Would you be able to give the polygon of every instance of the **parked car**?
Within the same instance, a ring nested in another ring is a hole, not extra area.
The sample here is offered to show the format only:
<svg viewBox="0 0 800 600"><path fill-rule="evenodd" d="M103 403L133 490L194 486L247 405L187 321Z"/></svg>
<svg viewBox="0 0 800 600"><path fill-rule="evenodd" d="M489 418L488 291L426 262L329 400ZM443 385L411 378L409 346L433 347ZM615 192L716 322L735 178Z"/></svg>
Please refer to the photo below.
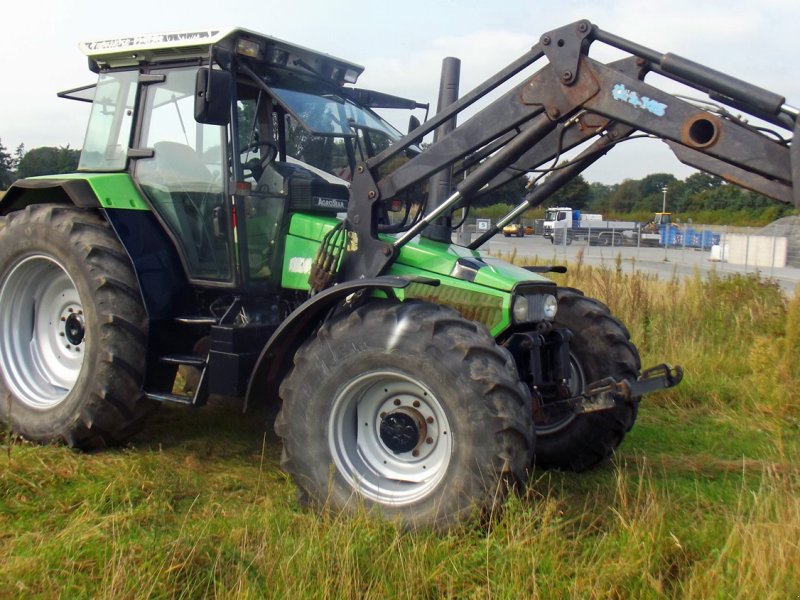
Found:
<svg viewBox="0 0 800 600"><path fill-rule="evenodd" d="M533 227L529 226L524 226L519 223L512 223L502 228L502 232L505 237L515 236L516 237L523 237L523 235L532 235L534 231Z"/></svg>

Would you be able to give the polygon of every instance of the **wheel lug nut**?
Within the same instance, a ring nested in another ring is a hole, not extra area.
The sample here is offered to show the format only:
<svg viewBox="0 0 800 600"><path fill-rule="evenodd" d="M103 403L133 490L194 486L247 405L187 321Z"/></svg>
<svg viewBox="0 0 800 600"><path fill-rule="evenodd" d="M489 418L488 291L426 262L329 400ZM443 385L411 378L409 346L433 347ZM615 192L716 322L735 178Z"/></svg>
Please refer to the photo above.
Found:
<svg viewBox="0 0 800 600"><path fill-rule="evenodd" d="M416 400L413 402L413 406L416 408L418 408L420 405L420 401Z"/></svg>
<svg viewBox="0 0 800 600"><path fill-rule="evenodd" d="M381 412L380 415L379 415L381 419L384 419L386 417L387 413L385 412Z"/></svg>
<svg viewBox="0 0 800 600"><path fill-rule="evenodd" d="M416 449L412 451L412 455L415 457L418 457L420 453L419 454L419 450L416 450Z"/></svg>
<svg viewBox="0 0 800 600"><path fill-rule="evenodd" d="M401 400L399 399L395 399L394 401L394 405L397 406L399 406L401 404Z"/></svg>
<svg viewBox="0 0 800 600"><path fill-rule="evenodd" d="M431 444L433 443L433 439L430 437L426 438L426 444Z"/></svg>
<svg viewBox="0 0 800 600"><path fill-rule="evenodd" d="M60 321L61 320L63 322L67 321L66 320L66 318L65 317L61 317Z"/></svg>
<svg viewBox="0 0 800 600"><path fill-rule="evenodd" d="M59 334L62 338L63 337L65 336L64 332L60 332Z"/></svg>
<svg viewBox="0 0 800 600"><path fill-rule="evenodd" d="M428 416L426 420L429 424L434 422L434 420L432 416Z"/></svg>

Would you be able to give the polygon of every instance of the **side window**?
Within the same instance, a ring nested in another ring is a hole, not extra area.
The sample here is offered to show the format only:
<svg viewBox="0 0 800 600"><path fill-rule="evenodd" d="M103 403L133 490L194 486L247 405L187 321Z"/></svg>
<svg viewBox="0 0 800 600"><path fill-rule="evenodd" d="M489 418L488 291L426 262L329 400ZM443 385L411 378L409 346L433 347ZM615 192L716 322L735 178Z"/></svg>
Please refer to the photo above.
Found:
<svg viewBox="0 0 800 600"><path fill-rule="evenodd" d="M224 193L224 127L197 123L194 118L194 87L196 68L165 71L166 79L163 83L147 85L140 147L153 149L154 157L138 160L135 174L143 189L179 240L192 278L228 281L231 277L231 247Z"/></svg>
<svg viewBox="0 0 800 600"><path fill-rule="evenodd" d="M126 169L127 155L131 134L131 128L138 76L138 71L123 71L100 76L97 84L87 131L79 163L79 170L110 171L119 171Z"/></svg>

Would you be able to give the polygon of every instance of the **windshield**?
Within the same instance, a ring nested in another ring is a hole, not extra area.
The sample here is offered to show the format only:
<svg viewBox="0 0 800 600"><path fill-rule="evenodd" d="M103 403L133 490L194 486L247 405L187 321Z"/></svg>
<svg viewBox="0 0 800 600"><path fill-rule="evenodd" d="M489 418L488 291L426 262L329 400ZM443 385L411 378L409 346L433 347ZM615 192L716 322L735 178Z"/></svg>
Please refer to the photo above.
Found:
<svg viewBox="0 0 800 600"><path fill-rule="evenodd" d="M375 113L347 97L345 91L311 80L291 75L271 73L264 81L267 86L255 87L242 82L238 96L238 126L240 147L244 150L251 149L242 158L243 164L253 159L254 154L261 157L266 149L263 142L273 141L281 151L278 161L303 163L325 174L349 181L357 163L362 162L382 151L403 135Z"/></svg>
<svg viewBox="0 0 800 600"><path fill-rule="evenodd" d="M325 136L355 136L358 128L364 128L381 133L393 141L401 137L399 132L375 114L345 98L333 93L316 93L273 87L272 89L279 101L294 117L298 119L309 133Z"/></svg>

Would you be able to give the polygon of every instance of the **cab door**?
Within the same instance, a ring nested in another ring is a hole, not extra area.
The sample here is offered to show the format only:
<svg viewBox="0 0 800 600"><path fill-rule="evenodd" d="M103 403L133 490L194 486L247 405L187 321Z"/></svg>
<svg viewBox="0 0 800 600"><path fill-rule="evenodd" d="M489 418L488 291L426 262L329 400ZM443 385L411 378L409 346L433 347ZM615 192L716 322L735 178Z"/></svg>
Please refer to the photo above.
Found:
<svg viewBox="0 0 800 600"><path fill-rule="evenodd" d="M199 123L194 119L194 95L197 67L152 69L148 74L151 83L145 86L138 146L152 155L136 160L134 176L169 231L177 246L189 279L196 283L214 285L234 285L234 247L231 226L231 200L225 189L228 178L226 131L224 126Z"/></svg>

